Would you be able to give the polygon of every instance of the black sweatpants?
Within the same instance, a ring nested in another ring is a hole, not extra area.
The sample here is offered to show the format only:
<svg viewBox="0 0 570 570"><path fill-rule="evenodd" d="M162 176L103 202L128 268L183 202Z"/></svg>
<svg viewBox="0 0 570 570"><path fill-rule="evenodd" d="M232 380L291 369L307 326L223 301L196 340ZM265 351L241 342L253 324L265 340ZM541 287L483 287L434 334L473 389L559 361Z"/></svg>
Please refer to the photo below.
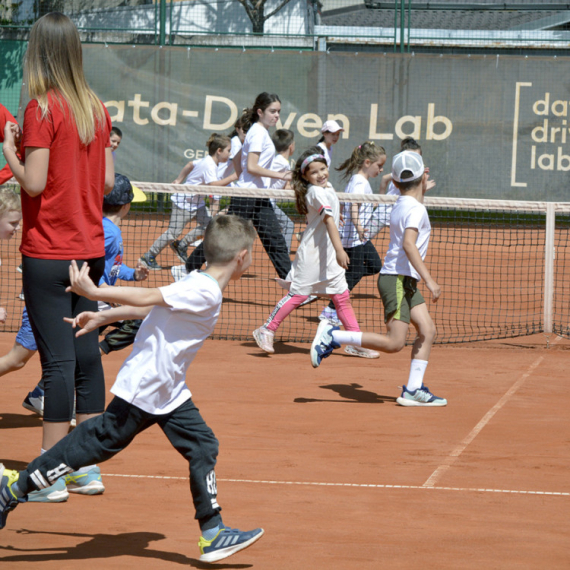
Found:
<svg viewBox="0 0 570 570"><path fill-rule="evenodd" d="M103 340L99 344L100 349L106 354L108 354L113 351L121 350L133 344L137 333L142 323L142 319L136 319L132 320L126 320L112 324L112 330L106 334Z"/></svg>
<svg viewBox="0 0 570 570"><path fill-rule="evenodd" d="M279 277L284 279L290 271L291 261L286 242L281 230L280 224L269 199L232 197L227 214L237 215L245 219L251 219L253 224L257 231L261 242L271 261ZM205 262L203 250L203 244L199 244L189 257L186 263L187 272L200 269Z"/></svg>
<svg viewBox="0 0 570 570"><path fill-rule="evenodd" d="M72 318L84 311L97 311L97 303L72 293L66 293L65 289L69 286L69 260L40 259L22 256L23 288L29 318L40 356L45 395L44 402L44 422L65 422L71 420L75 395L77 414L100 414L105 408L105 390L103 369L98 343L98 330L76 338L74 329L63 318ZM103 273L105 257L86 260L90 268L89 276L97 285ZM79 268L85 260L77 260Z"/></svg>
<svg viewBox="0 0 570 570"><path fill-rule="evenodd" d="M363 277L378 274L382 267L381 260L373 244L369 240L363 244L352 248L344 248L349 258L350 262L345 275L349 291L352 291ZM332 301L328 304L331 309L335 308Z"/></svg>
<svg viewBox="0 0 570 570"><path fill-rule="evenodd" d="M61 476L75 471L84 466L106 461L127 447L137 435L153 425L158 424L176 450L189 461L190 475L190 489L196 513L195 517L199 522L202 530L216 526L221 521L220 510L217 500L217 490L214 470L218 453L218 441L201 416L198 409L190 399L170 413L163 415L153 415L115 396L103 414L85 421L49 450L31 462L25 471L20 472L18 487L24 494L50 486Z"/></svg>

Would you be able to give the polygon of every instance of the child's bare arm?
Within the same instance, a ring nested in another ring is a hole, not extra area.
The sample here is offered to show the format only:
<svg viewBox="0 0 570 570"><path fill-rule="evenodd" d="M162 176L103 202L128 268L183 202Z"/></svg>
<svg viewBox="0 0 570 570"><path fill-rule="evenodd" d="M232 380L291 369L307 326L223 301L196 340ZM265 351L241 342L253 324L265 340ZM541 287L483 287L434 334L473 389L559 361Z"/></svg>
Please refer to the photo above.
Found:
<svg viewBox="0 0 570 570"><path fill-rule="evenodd" d="M324 223L332 243L335 250L338 264L346 270L347 270L350 262L348 255L343 249L341 239L333 217L329 215L325 215Z"/></svg>
<svg viewBox="0 0 570 570"><path fill-rule="evenodd" d="M405 231L403 243L403 248L409 261L419 274L432 294L432 301L436 303L441 294L441 289L440 287L431 276L425 264L417 247L416 243L418 235L418 230L415 228L407 228Z"/></svg>
<svg viewBox="0 0 570 570"><path fill-rule="evenodd" d="M361 241L366 241L366 236L367 230L361 225L359 215L359 211L360 209L359 204L353 203L350 211L351 219Z"/></svg>
<svg viewBox="0 0 570 570"><path fill-rule="evenodd" d="M98 328L118 321L130 319L144 319L148 314L152 308L151 306L145 307L135 307L123 305L119 307L104 311L96 312L85 311L81 313L74 318L64 318L64 321L70 323L73 328L81 328L75 335L78 337Z"/></svg>
<svg viewBox="0 0 570 570"><path fill-rule="evenodd" d="M389 174L382 176L379 188L379 193L382 194L386 194L387 189L389 184L392 180L392 176L390 172Z"/></svg>
<svg viewBox="0 0 570 570"><path fill-rule="evenodd" d="M175 184L182 184L187 177L193 169L194 165L194 161L189 161L183 168L178 176L173 182Z"/></svg>

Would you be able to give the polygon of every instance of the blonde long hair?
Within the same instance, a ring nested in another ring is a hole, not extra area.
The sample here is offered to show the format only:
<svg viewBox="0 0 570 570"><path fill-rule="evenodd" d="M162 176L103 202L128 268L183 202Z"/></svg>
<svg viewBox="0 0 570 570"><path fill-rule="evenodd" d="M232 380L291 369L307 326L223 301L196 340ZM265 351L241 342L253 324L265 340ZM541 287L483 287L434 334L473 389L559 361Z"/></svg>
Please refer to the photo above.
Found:
<svg viewBox="0 0 570 570"><path fill-rule="evenodd" d="M25 60L25 77L30 97L38 100L42 120L46 118L49 112L48 105L48 95L50 91L64 111L64 102L66 102L74 119L81 142L86 145L92 142L98 129L104 125L105 115L102 103L89 86L85 78L82 63L82 47L77 29L68 17L58 12L52 12L39 19L32 28Z"/></svg>

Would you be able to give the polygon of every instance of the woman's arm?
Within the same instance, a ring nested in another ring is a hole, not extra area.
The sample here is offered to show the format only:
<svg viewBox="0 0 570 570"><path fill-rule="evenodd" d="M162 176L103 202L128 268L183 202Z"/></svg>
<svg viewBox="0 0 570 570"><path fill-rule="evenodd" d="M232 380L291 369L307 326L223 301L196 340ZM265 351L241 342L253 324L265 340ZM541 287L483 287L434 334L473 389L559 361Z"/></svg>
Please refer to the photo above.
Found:
<svg viewBox="0 0 570 570"><path fill-rule="evenodd" d="M247 157L247 168L249 173L255 176L266 177L283 180L291 180L293 174L289 171L283 171L279 172L263 168L259 166L260 153L256 152L250 152Z"/></svg>
<svg viewBox="0 0 570 570"><path fill-rule="evenodd" d="M333 217L329 215L325 215L325 218L323 222L325 225L335 251L338 264L346 270L347 270L350 262L348 255L344 250L342 246L342 242L335 222Z"/></svg>

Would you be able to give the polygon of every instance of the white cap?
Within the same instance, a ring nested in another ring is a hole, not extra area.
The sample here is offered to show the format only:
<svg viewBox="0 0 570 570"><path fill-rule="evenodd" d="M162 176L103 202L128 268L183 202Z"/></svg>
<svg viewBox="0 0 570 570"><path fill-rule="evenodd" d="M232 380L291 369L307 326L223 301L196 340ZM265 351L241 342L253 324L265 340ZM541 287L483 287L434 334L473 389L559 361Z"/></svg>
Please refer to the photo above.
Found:
<svg viewBox="0 0 570 570"><path fill-rule="evenodd" d="M422 157L419 153L406 150L394 156L392 166L392 180L399 182L409 182L417 179L423 176L425 169ZM413 174L402 179L402 173L405 171L409 171Z"/></svg>
<svg viewBox="0 0 570 570"><path fill-rule="evenodd" d="M343 132L344 130L339 124L339 123L334 120L327 120L323 125L321 129L322 134L323 133L328 132L334 133L339 132Z"/></svg>

